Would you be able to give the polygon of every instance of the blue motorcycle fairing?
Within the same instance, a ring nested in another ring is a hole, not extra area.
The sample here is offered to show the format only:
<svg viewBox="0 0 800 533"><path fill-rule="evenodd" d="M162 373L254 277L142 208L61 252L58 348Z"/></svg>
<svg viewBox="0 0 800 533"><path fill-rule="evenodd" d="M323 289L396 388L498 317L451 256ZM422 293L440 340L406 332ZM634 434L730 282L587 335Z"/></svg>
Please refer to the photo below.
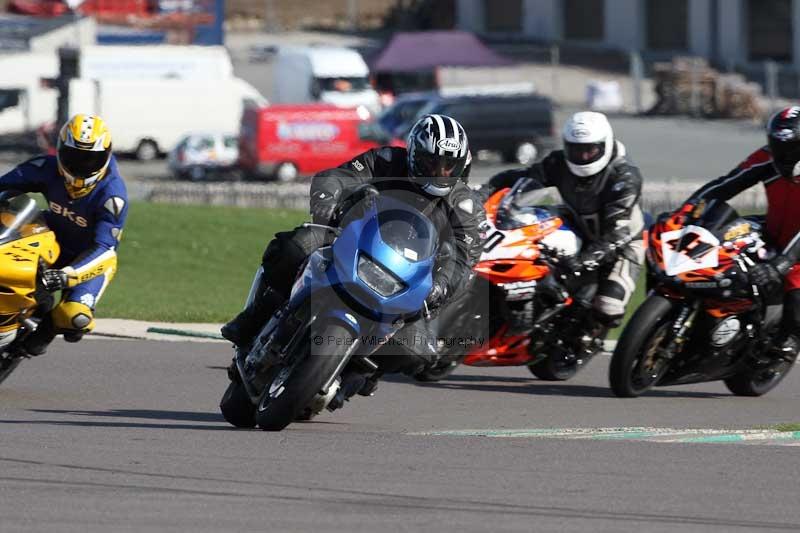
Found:
<svg viewBox="0 0 800 533"><path fill-rule="evenodd" d="M405 316L415 313L424 308L424 302L432 287L432 273L434 268L437 233L432 221L405 203L391 198L379 197L374 207L363 217L348 224L333 244L333 264L330 280L338 284L363 308L370 311L374 318ZM382 296L370 288L358 275L358 259L362 254L392 274L405 285L400 291L389 296ZM400 252L401 242L386 243L387 237L398 237L388 234L388 228L395 222L410 228L409 219L416 230L418 239L416 243L409 242Z"/></svg>
<svg viewBox="0 0 800 533"><path fill-rule="evenodd" d="M347 299L356 304L356 309L329 307L318 310L320 318L334 319L351 327L357 336L361 328L355 314L364 314L369 318L384 323L417 313L424 308L424 301L432 288L432 273L434 266L437 234L432 222L407 204L391 198L379 197L376 205L361 218L354 220L345 227L331 246L322 248L311 254L303 271L293 286L288 307L293 309L307 301L314 302L315 295L320 291L333 288L338 294L347 294ZM384 297L370 288L358 275L358 258L362 254L379 264L404 284L403 289L392 295ZM409 248L404 248L402 254L397 250L403 246L403 239L394 239L393 246L386 243L381 233L381 226L388 227L396 220L410 220L417 227L418 239L416 243L408 241ZM394 328L382 326L380 334L390 334ZM320 295L320 302L326 301Z"/></svg>

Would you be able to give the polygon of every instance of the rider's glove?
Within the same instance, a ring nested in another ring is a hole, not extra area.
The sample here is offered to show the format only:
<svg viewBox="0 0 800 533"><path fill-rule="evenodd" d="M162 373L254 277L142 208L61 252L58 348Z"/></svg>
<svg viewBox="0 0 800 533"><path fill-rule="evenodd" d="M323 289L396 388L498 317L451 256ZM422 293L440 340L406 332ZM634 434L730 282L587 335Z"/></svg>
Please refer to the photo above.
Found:
<svg viewBox="0 0 800 533"><path fill-rule="evenodd" d="M558 257L557 262L561 267L561 271L565 274L579 274L583 272L590 272L595 270L601 266L609 256L611 249L609 245L593 243L586 247L580 254L572 256L562 256Z"/></svg>
<svg viewBox="0 0 800 533"><path fill-rule="evenodd" d="M316 200L311 207L311 213L313 222L319 224L329 224L334 214L337 203L332 197L331 200Z"/></svg>
<svg viewBox="0 0 800 533"><path fill-rule="evenodd" d="M343 194L335 208L333 214L334 221L339 222L353 209L357 209L356 213L347 216L358 216L370 209L375 205L375 198L379 195L379 191L371 184L364 184L351 191Z"/></svg>
<svg viewBox="0 0 800 533"><path fill-rule="evenodd" d="M770 293L780 288L784 277L793 266L793 262L787 257L782 255L778 255L769 262L757 264L750 269L748 277L751 284L759 288L760 292Z"/></svg>
<svg viewBox="0 0 800 533"><path fill-rule="evenodd" d="M371 209L375 204L376 198L379 194L378 188L370 184L365 184L360 186L352 192L350 201L355 205L359 205L365 209Z"/></svg>
<svg viewBox="0 0 800 533"><path fill-rule="evenodd" d="M67 287L68 280L68 276L63 270L55 269L48 269L43 272L42 277L42 283L44 288L49 292L55 292L59 290L62 290Z"/></svg>
<svg viewBox="0 0 800 533"><path fill-rule="evenodd" d="M445 301L447 294L447 287L444 280L434 280L431 290L426 298L425 303L429 311L430 310L434 310L441 306Z"/></svg>
<svg viewBox="0 0 800 533"><path fill-rule="evenodd" d="M579 258L580 264L580 270L587 271L593 271L600 267L609 258L613 248L609 244L603 243L591 243L581 253Z"/></svg>

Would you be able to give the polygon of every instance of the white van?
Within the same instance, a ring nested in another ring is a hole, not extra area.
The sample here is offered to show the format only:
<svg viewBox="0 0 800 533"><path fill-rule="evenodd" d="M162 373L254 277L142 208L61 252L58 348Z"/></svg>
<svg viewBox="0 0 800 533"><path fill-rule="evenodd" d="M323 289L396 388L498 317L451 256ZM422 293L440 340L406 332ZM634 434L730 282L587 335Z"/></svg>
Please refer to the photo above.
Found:
<svg viewBox="0 0 800 533"><path fill-rule="evenodd" d="M230 53L222 46L146 45L101 45L84 47L80 49L79 78L124 80L147 79L220 79L233 77L233 69Z"/></svg>
<svg viewBox="0 0 800 533"><path fill-rule="evenodd" d="M233 69L230 56L224 47L155 45L151 46L89 46L80 49L80 56L78 78L90 80L159 80L163 79L202 80L232 79ZM29 132L56 120L58 91L54 88L45 87L40 80L44 78L56 78L59 74L59 59L57 51L49 52L29 52L0 55L0 135Z"/></svg>
<svg viewBox="0 0 800 533"><path fill-rule="evenodd" d="M41 78L54 78L58 73L58 59L54 53L20 53L0 56L0 135L29 132L48 122L52 122L56 114L58 90L44 87L41 82Z"/></svg>
<svg viewBox="0 0 800 533"><path fill-rule="evenodd" d="M135 154L139 159L148 160L170 151L187 133L196 131L223 132L239 131L243 110L248 107L261 107L268 104L262 95L252 86L240 79L232 78L217 80L98 80L74 79L70 81L69 116L79 113L90 113L102 116L112 132L114 149L119 152Z"/></svg>
<svg viewBox="0 0 800 533"><path fill-rule="evenodd" d="M273 69L274 88L272 102L281 104L320 102L328 103L342 107L353 107L364 106L373 113L377 113L380 108L379 96L370 84L368 67L359 53L354 50L340 47L312 46L308 47L281 47L278 52Z"/></svg>

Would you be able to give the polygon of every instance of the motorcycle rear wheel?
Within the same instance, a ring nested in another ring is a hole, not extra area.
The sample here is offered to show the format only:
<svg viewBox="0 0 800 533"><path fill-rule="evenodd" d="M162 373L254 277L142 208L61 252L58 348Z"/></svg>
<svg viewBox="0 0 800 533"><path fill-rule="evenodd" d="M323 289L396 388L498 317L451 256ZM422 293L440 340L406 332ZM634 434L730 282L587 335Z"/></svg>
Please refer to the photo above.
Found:
<svg viewBox="0 0 800 533"><path fill-rule="evenodd" d="M761 396L767 393L777 386L786 376L794 365L797 355L795 355L791 362L787 361L781 361L762 369L752 369L735 375L724 380L724 382L729 391L738 396L745 396L754 397Z"/></svg>
<svg viewBox="0 0 800 533"><path fill-rule="evenodd" d="M254 428L256 425L256 416L255 418L256 407L251 401L242 384L234 381L229 384L229 385L220 401L220 409L226 421L238 428Z"/></svg>
<svg viewBox="0 0 800 533"><path fill-rule="evenodd" d="M330 324L308 338L303 347L304 353L300 354L300 360L292 366L276 368L271 384L265 390L259 402L256 414L256 420L259 427L266 431L280 431L296 419L302 413L347 355L349 343L332 346L320 346L319 353L312 349L311 343L319 338L323 342L327 339L349 339L353 336L348 328L338 324Z"/></svg>
<svg viewBox="0 0 800 533"><path fill-rule="evenodd" d="M643 367L649 356L653 356L661 343L669 332L669 323L667 319L673 309L673 303L665 297L651 294L637 310L622 332L611 358L609 369L609 380L612 391L619 398L633 398L639 396L657 384L668 368L666 361L651 357L653 367Z"/></svg>
<svg viewBox="0 0 800 533"><path fill-rule="evenodd" d="M548 354L544 359L533 365L528 366L528 370L537 378L544 381L565 381L570 379L575 376L578 370L577 362L574 361L570 364L562 361L558 361L558 355Z"/></svg>

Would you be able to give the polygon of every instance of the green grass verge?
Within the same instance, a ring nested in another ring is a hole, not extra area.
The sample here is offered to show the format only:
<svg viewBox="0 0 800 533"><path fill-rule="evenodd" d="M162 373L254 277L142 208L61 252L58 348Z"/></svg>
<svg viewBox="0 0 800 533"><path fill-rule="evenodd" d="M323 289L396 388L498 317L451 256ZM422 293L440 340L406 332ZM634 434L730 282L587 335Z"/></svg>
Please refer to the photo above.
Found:
<svg viewBox="0 0 800 533"><path fill-rule="evenodd" d="M771 429L781 432L800 432L800 423L782 423L771 427Z"/></svg>
<svg viewBox="0 0 800 533"><path fill-rule="evenodd" d="M170 205L133 202L131 207L119 253L119 272L98 307L97 316L171 322L225 322L240 311L265 246L276 232L290 229L307 219L307 214L298 211L238 208L231 207ZM644 288L641 282L627 310L629 316L644 299ZM611 333L611 338L616 338L621 329Z"/></svg>
<svg viewBox="0 0 800 533"><path fill-rule="evenodd" d="M298 211L236 208L232 207L167 205L134 202L131 206L119 253L119 271L98 307L97 316L171 322L223 322L240 312L265 246L276 232L289 229L306 220L308 215Z"/></svg>

